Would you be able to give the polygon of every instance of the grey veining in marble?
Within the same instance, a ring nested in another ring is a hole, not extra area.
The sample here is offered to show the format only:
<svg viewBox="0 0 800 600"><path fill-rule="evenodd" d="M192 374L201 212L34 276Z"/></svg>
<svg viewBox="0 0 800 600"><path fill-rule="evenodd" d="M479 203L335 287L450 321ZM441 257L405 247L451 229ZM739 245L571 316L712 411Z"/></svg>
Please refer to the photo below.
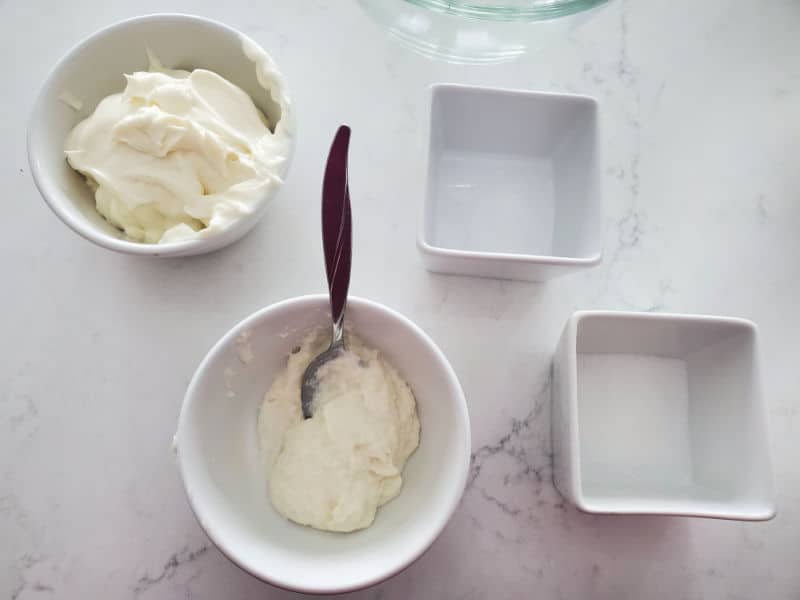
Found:
<svg viewBox="0 0 800 600"><path fill-rule="evenodd" d="M362 600L515 598L800 599L800 469L800 368L800 34L800 5L794 0L759 2L615 0L586 25L545 49L514 63L484 67L432 63L395 43L350 1L261 2L190 0L67 3L0 1L0 50L3 66L0 172L6 208L0 245L3 308L0 320L0 597L21 600L53 598L233 599L300 597L261 583L232 565L205 537L188 508L170 448L183 391L203 354L231 325L261 306L294 295L324 291L318 235L318 200L324 160L331 134L341 121L352 125L351 188L355 223L352 293L389 304L419 323L440 345L463 382L473 425L473 459L468 488L453 520L429 551L406 571L378 586L349 596ZM210 256L178 260L142 260L102 251L79 238L51 215L31 183L25 152L25 121L38 87L52 64L81 37L124 16L167 10L200 13L241 28L270 50L285 72L296 102L300 132L295 159L285 188L258 227L241 243ZM617 517L584 515L563 502L551 484L549 428L550 359L565 319L579 307L726 314L752 318L760 327L778 498L778 517L767 524L661 517ZM602 101L605 259L600 267L542 285L432 275L422 269L414 243L424 178L429 84L440 81L587 93ZM389 260L396 272L384 277Z"/></svg>

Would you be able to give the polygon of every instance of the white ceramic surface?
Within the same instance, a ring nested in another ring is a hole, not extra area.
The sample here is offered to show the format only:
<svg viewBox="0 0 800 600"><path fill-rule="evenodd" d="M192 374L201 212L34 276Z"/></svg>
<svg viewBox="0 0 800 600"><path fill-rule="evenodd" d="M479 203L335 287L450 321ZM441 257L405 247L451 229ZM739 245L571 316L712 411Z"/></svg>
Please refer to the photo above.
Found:
<svg viewBox="0 0 800 600"><path fill-rule="evenodd" d="M419 446L404 469L401 495L380 508L370 528L347 534L322 532L288 522L271 505L257 438L257 417L263 397L291 351L312 328L329 325L328 297L320 295L291 299L263 309L238 324L215 345L198 368L186 394L176 438L179 463L190 503L207 534L235 563L256 576L286 588L317 593L343 592L374 584L400 571L421 555L441 532L462 497L470 462L470 429L466 403L458 380L443 354L422 330L397 313L374 302L351 297L348 302L347 321L368 346L378 349L409 383L416 397L421 430Z"/></svg>
<svg viewBox="0 0 800 600"><path fill-rule="evenodd" d="M315 597L276 589L236 567L212 544L190 510L170 445L186 387L207 350L244 315L288 297L325 290L319 223L320 186L330 140L341 122L353 127L349 174L354 223L353 294L390 305L429 332L459 376L469 406L474 457L465 495L446 528L424 555L404 571L376 587L339 596L339 600L484 599L786 600L798 597L797 547L800 536L800 368L799 170L800 80L793 76L800 47L800 13L794 0L738 3L688 0L617 0L573 34L515 63L468 68L426 60L408 51L364 15L355 1L152 0L0 2L0 53L13 80L0 88L4 111L0 165L7 216L0 242L4 298L0 326L0 599L107 598L130 600L310 600ZM289 81L300 124L292 170L282 191L249 236L221 251L185 260L145 260L100 250L65 227L43 203L30 175L25 152L26 117L51 66L78 40L113 22L150 11L196 11L243 31L270 51ZM769 418L778 514L771 522L586 514L564 500L551 483L550 364L565 322L575 310L592 308L737 315L758 323L763 387ZM422 268L415 242L425 185L431 84L440 81L506 88L544 89L593 95L601 104L602 264L546 284L432 274Z"/></svg>
<svg viewBox="0 0 800 600"><path fill-rule="evenodd" d="M750 321L725 317L589 311L576 313L567 323L554 359L553 386L554 480L559 490L579 508L588 512L687 515L748 520L771 520L775 512L764 402L762 398L756 328Z"/></svg>
<svg viewBox="0 0 800 600"><path fill-rule="evenodd" d="M595 99L576 95L492 89L457 85L439 84L432 86L428 180L419 244L426 268L438 272L538 281L597 264L601 259L601 241L597 106Z"/></svg>
<svg viewBox="0 0 800 600"><path fill-rule="evenodd" d="M128 240L121 231L109 224L95 209L94 195L82 177L69 167L63 152L64 142L70 130L80 121L90 115L102 98L125 89L124 74L148 69L147 48L166 66L185 69L206 68L221 75L244 90L274 123L280 115L279 108L257 82L255 65L244 53L242 47L243 34L219 22L195 16L179 14L154 14L125 20L102 29L84 39L59 60L45 81L30 115L28 134L28 158L34 180L47 204L63 222L83 237L105 248L130 254L156 256L183 256L205 253L221 248L239 239L252 229L263 214L268 202L281 188L272 188L260 207L252 214L239 220L218 235L202 239L160 244L145 244ZM79 101L83 106L77 111L60 98L65 94ZM282 175L286 176L289 166L288 160Z"/></svg>

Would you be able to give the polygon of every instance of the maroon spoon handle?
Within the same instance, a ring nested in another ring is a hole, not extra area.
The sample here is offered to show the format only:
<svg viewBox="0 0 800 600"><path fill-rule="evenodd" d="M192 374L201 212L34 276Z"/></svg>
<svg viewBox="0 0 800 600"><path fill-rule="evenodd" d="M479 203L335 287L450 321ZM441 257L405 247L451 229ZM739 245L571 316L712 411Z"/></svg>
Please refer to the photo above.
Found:
<svg viewBox="0 0 800 600"><path fill-rule="evenodd" d="M333 342L340 341L349 285L351 266L352 230L347 168L350 128L343 124L338 130L331 145L324 176L322 192L322 234L332 318L334 325L334 336L340 339Z"/></svg>

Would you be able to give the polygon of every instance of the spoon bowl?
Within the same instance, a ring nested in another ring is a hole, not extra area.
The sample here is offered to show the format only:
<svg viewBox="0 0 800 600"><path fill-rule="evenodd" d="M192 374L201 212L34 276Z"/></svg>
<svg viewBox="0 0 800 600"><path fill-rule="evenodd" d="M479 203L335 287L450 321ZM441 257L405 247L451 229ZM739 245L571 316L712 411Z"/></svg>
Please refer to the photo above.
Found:
<svg viewBox="0 0 800 600"><path fill-rule="evenodd" d="M329 348L318 355L313 359L304 372L301 387L301 405L304 418L307 419L312 417L315 408L313 403L318 383L317 372L322 366L340 356L345 350L343 340L339 344L333 343Z"/></svg>

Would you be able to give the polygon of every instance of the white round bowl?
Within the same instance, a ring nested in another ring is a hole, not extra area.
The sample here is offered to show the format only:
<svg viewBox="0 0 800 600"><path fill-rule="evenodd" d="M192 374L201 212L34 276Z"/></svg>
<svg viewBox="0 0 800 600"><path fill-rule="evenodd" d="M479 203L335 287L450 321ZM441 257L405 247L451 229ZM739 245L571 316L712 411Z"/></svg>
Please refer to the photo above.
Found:
<svg viewBox="0 0 800 600"><path fill-rule="evenodd" d="M92 34L69 51L56 65L46 80L33 108L28 130L28 157L33 178L43 198L58 217L81 236L105 248L129 254L156 256L184 256L204 253L221 248L241 238L257 223L267 204L267 196L256 212L239 220L217 235L202 239L160 244L146 244L128 240L121 231L109 224L96 210L93 194L82 177L67 165L63 150L66 136L78 122L91 114L101 99L113 93L121 92L125 85L123 74L148 69L147 51L148 47L167 67L188 69L203 68L214 71L246 91L262 111L275 123L277 107L257 81L255 64L246 57L242 48L244 34L218 22L196 16L176 14L155 14L125 20ZM58 98L66 93L83 103L78 112ZM280 116L287 119L293 132L293 114ZM290 159L284 163L283 177L288 170ZM278 188L273 188L268 195L273 196ZM288 90L281 91L288 99Z"/></svg>
<svg viewBox="0 0 800 600"><path fill-rule="evenodd" d="M259 451L257 420L262 398L293 348L310 329L330 322L327 296L317 295L290 299L262 309L235 326L211 350L197 369L185 396L176 437L178 460L189 501L200 523L214 543L236 564L254 575L277 586L309 593L341 593L369 586L396 574L417 559L435 540L456 508L465 487L470 461L470 427L466 403L458 379L442 352L421 329L395 311L365 299L349 298L347 320L357 334L370 346L379 350L408 381L416 397L421 428L420 445L405 467L401 495L379 509L374 523L368 529L346 534L324 532L292 523L277 513L271 504Z"/></svg>

